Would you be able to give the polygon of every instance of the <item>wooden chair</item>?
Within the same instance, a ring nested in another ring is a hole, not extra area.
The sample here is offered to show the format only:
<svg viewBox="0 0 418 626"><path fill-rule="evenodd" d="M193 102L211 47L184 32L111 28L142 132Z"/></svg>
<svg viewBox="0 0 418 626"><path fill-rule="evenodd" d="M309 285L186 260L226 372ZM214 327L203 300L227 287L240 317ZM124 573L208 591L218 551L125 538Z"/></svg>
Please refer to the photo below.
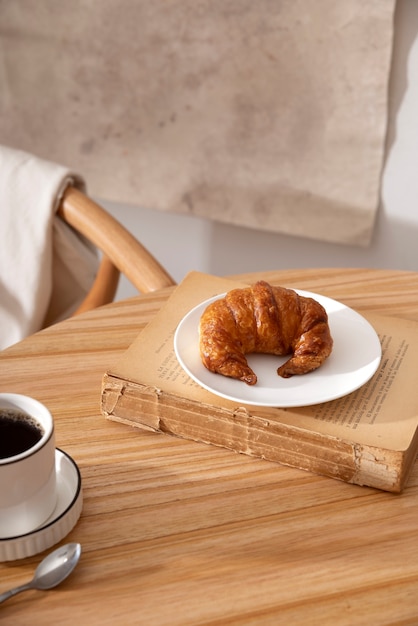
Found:
<svg viewBox="0 0 418 626"><path fill-rule="evenodd" d="M139 291L145 293L169 286L175 285L175 281L146 248L121 224L103 208L73 186L69 186L66 190L57 213L64 221L94 244L102 253L102 258L96 278L89 293L77 310L75 314L90 310L113 301L117 289L120 273L124 274Z"/></svg>

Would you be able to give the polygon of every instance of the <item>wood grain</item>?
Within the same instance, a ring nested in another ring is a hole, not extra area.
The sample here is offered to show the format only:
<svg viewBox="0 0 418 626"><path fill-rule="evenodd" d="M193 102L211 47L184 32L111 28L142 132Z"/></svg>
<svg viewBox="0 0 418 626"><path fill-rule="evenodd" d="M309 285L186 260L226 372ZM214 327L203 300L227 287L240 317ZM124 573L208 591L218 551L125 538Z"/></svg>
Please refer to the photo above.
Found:
<svg viewBox="0 0 418 626"><path fill-rule="evenodd" d="M66 540L82 542L82 560L72 576L52 592L28 592L6 602L0 610L1 624L146 624L187 626L193 624L333 624L417 624L418 546L417 510L418 500L418 467L416 463L406 491L400 496L347 484L220 449L159 434L140 432L102 418L99 410L101 377L162 305L172 288L102 307L43 331L0 353L0 391L27 393L46 403L55 417L57 444L74 457L82 473L85 497L82 518ZM311 269L262 273L265 280L333 296L354 308L418 320L418 273L353 269ZM14 563L0 564L0 592L29 578L42 555ZM238 277L249 282L260 277L261 273Z"/></svg>

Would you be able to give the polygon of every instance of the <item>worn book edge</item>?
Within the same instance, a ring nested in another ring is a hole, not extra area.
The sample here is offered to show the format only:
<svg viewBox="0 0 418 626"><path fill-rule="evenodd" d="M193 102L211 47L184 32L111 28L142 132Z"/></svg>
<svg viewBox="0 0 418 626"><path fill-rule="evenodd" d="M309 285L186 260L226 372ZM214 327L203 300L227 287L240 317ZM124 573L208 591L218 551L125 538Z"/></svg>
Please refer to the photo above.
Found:
<svg viewBox="0 0 418 626"><path fill-rule="evenodd" d="M222 408L191 401L165 392L160 388L121 379L110 373L106 373L103 379L101 409L106 418L140 428L168 434L229 449L233 451L275 462L355 484L369 486L396 493L402 492L415 459L418 442L417 433L407 450L392 450L364 444L269 420L265 417L250 413L243 406L233 412Z"/></svg>

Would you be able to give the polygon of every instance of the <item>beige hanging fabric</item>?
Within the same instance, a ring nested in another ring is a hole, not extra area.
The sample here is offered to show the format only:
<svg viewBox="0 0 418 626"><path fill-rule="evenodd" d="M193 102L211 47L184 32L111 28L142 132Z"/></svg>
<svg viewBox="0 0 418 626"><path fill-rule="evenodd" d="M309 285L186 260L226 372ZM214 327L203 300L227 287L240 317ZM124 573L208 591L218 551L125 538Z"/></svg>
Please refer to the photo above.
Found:
<svg viewBox="0 0 418 626"><path fill-rule="evenodd" d="M378 206L386 134L388 86L392 47L395 0L351 0L343 3L332 0L232 0L149 2L145 0L74 0L70 2L14 0L0 3L0 141L84 172L92 196L153 209L185 213L232 224L334 242L366 246L370 243Z"/></svg>

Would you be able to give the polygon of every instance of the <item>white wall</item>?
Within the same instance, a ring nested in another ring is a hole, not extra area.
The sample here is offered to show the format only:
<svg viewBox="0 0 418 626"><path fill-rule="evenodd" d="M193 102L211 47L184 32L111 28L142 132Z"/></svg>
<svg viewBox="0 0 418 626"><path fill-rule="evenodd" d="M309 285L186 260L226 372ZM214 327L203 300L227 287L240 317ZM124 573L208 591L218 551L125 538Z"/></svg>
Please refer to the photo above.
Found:
<svg viewBox="0 0 418 626"><path fill-rule="evenodd" d="M395 39L390 94L387 154L382 180L382 199L372 243L367 249L350 246L342 246L258 231L214 222L200 218L163 213L143 208L101 202L147 246L178 282L192 269L218 275L283 268L344 266L349 267L378 267L418 271L418 0L398 0L395 24ZM128 297L138 293L123 277L116 298Z"/></svg>

